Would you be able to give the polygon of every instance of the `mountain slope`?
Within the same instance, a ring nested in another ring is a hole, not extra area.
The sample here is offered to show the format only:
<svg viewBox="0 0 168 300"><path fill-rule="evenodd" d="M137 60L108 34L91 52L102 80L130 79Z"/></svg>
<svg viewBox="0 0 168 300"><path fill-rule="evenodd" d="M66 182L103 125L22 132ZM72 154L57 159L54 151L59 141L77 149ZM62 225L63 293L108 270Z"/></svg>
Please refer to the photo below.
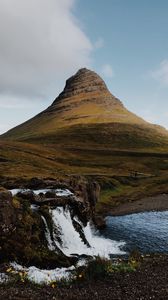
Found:
<svg viewBox="0 0 168 300"><path fill-rule="evenodd" d="M50 107L33 118L9 131L1 137L8 139L21 141L55 143L61 145L80 147L86 146L87 142L88 148L96 147L103 147L130 149L134 148L143 149L153 147L157 147L161 148L168 144L168 132L161 127L150 124L127 110L123 105L120 100L116 99L108 90L103 80L94 72L84 68L79 70L76 74L67 80L64 90L55 100Z"/></svg>
<svg viewBox="0 0 168 300"><path fill-rule="evenodd" d="M26 122L12 129L0 137L0 160L2 157L2 162L0 166L0 172L13 175L18 174L33 176L33 174L45 174L52 176L58 172L66 174L87 174L128 175L134 170L147 174L165 173L168 166L168 131L161 127L149 123L127 110L122 103L109 92L104 82L95 72L85 69L81 69L73 76L67 80L63 91L46 110L45 110ZM27 153L26 149L31 149Z"/></svg>

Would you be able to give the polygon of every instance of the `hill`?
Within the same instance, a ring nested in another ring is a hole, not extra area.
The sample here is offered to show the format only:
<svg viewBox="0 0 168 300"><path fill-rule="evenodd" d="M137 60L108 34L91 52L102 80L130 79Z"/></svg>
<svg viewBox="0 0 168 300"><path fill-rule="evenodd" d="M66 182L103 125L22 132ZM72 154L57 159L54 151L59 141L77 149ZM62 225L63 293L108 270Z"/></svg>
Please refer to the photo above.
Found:
<svg viewBox="0 0 168 300"><path fill-rule="evenodd" d="M51 169L48 173L47 163L54 161L54 169L69 174L108 174L112 175L119 174L126 175L135 170L146 174L155 173L167 167L168 132L164 128L149 123L127 110L124 106L121 101L111 94L103 80L96 73L85 68L79 70L76 74L67 80L63 91L46 110L45 110L26 122L10 130L0 137L1 148L1 157L12 156L14 161L21 166L22 172L27 174L25 170L24 162L28 163L28 173L41 173L40 169L45 169L47 173L54 174ZM6 170L11 170L11 162L3 163ZM46 160L41 159L37 167L38 155L38 150ZM26 155L25 148L32 149ZM25 156L23 160L20 157Z"/></svg>

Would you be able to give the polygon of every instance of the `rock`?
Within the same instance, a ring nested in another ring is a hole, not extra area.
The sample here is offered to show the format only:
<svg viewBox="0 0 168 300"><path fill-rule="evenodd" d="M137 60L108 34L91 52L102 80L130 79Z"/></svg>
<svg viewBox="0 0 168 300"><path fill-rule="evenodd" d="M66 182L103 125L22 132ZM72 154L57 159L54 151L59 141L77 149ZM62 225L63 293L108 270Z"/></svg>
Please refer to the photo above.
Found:
<svg viewBox="0 0 168 300"><path fill-rule="evenodd" d="M44 195L45 198L55 198L56 197L56 193L53 191L47 191Z"/></svg>
<svg viewBox="0 0 168 300"><path fill-rule="evenodd" d="M95 216L94 219L94 223L96 227L100 230L107 228L106 227L106 223L103 217L99 216Z"/></svg>
<svg viewBox="0 0 168 300"><path fill-rule="evenodd" d="M16 196L12 197L12 194L8 191L2 188L0 190L0 233L1 237L0 242L0 258L1 262L8 261L16 261L22 264L28 265L33 264L40 267L47 268L63 266L68 266L72 263L72 259L67 257L58 249L57 253L49 250L45 235L45 230L41 215L44 216L50 229L52 223L49 217L49 207L54 207L61 206L69 208L74 227L75 227L85 244L89 247L89 245L86 239L80 222L82 222L86 226L87 222L94 219L94 211L95 203L98 201L100 189L99 185L95 182L89 181L85 178L81 176L74 176L73 178L69 178L65 183L66 187L72 190L74 194L66 196L56 196L54 191L48 192L41 195L36 195L31 191L19 192ZM34 178L28 182L30 188L30 182L32 186L41 188L45 180ZM38 211L32 210L30 208L30 203L37 204L39 207ZM75 220L76 215L80 221L79 223ZM51 231L51 239L53 230L51 227L50 233ZM61 182L62 186L65 182ZM73 258L74 261L77 258Z"/></svg>
<svg viewBox="0 0 168 300"><path fill-rule="evenodd" d="M4 234L7 234L13 229L15 220L16 219L14 209L12 202L12 193L7 190L3 188L0 188L0 234L1 238Z"/></svg>
<svg viewBox="0 0 168 300"><path fill-rule="evenodd" d="M44 180L39 178L33 177L35 178L30 179L30 181L28 182L26 187L30 189L39 189L44 187Z"/></svg>
<svg viewBox="0 0 168 300"><path fill-rule="evenodd" d="M107 92L107 87L105 83L98 74L85 68L82 68L74 75L67 80L66 83L65 87L63 91L53 103L53 105L57 104L56 102L63 99L68 98L70 98L74 96L79 95L83 93L100 92Z"/></svg>
<svg viewBox="0 0 168 300"><path fill-rule="evenodd" d="M26 198L32 199L32 193L21 193L16 197L12 197L12 193L3 188L0 188L0 256L0 263L7 261L15 261L21 264L28 265L34 264L39 267L47 268L62 267L62 266L66 267L71 265L72 261L74 262L74 258L72 259L67 257L60 251L57 253L49 250L45 236L44 225L41 218L39 214L31 211L29 202Z"/></svg>
<svg viewBox="0 0 168 300"><path fill-rule="evenodd" d="M88 185L87 189L89 200L91 203L94 208L97 202L98 202L100 194L100 185L95 181L91 182Z"/></svg>
<svg viewBox="0 0 168 300"><path fill-rule="evenodd" d="M17 197L21 197L20 198L28 200L33 203L35 201L36 195L32 192L34 191L21 191L23 192L18 192L17 195Z"/></svg>

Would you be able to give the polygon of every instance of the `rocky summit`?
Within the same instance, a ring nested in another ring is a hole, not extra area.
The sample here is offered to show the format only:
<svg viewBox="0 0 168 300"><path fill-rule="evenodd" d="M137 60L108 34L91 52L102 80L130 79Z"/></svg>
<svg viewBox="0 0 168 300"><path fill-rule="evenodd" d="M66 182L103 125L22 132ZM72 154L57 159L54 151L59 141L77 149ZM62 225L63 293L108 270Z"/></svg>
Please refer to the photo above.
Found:
<svg viewBox="0 0 168 300"><path fill-rule="evenodd" d="M123 105L121 101L111 94L103 80L96 73L85 68L82 68L74 75L67 80L63 91L46 110L36 116L36 117L13 129L3 136L7 137L22 140L28 139L36 135L46 134L54 132L58 129L75 125L80 124L80 125L113 123L124 123L129 124L129 123L146 125L147 122L128 111Z"/></svg>
<svg viewBox="0 0 168 300"><path fill-rule="evenodd" d="M76 136L75 140L77 141L77 136L81 134L79 128L88 131L88 125L90 130L94 129L94 136L95 134L95 127L97 123L99 132L106 131L106 135L110 131L117 132L120 136L120 129L122 129L122 134L130 131L133 129L142 134L148 129L148 131L154 131L149 134L164 135L168 135L164 129L158 126L154 126L148 123L141 118L130 112L125 108L121 101L111 94L102 78L94 72L85 68L82 68L74 75L67 80L64 90L60 94L48 108L30 120L11 130L4 135L5 138L20 140L32 140L39 139L42 137L48 138L50 134L55 135L55 140L57 143L58 137L60 142L60 129L64 129L62 132L64 136L66 131L73 128L76 132ZM105 124L109 126L106 128ZM52 137L52 142L54 141Z"/></svg>

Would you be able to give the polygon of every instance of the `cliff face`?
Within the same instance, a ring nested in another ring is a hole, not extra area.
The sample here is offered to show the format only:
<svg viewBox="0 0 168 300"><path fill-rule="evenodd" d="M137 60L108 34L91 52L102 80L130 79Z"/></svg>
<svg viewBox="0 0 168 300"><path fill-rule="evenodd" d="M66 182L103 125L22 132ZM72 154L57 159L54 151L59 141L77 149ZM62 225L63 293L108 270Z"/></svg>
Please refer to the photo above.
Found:
<svg viewBox="0 0 168 300"><path fill-rule="evenodd" d="M14 197L9 191L2 188L0 190L0 263L8 261L16 261L23 264L30 265L34 264L35 265L44 268L52 268L72 265L71 264L78 258L66 256L61 249L62 242L61 229L60 225L56 226L53 223L53 212L58 214L58 221L59 219L59 215L62 209L62 218L65 217L64 214L69 214L71 225L79 235L82 242L90 247L83 230L89 221L94 220L95 212L95 205L98 200L100 187L97 183L89 183L84 178L78 177L80 178L72 178L70 182L64 183L64 188L70 186L73 193L68 196L56 196L54 190L49 192L44 193L37 195L32 191L28 192L20 192ZM35 179L26 184L28 185L33 183L34 188L39 188L39 184L44 187L50 183ZM35 204L35 209L31 206ZM37 185L34 184L36 180ZM56 187L58 183L55 182Z"/></svg>
<svg viewBox="0 0 168 300"><path fill-rule="evenodd" d="M14 230L14 224L16 220L16 218L13 205L12 204L12 194L6 190L2 188L0 188L0 235L2 238L4 234L7 234L7 236L10 232Z"/></svg>
<svg viewBox="0 0 168 300"><path fill-rule="evenodd" d="M105 118L109 119L109 112L113 110L122 109L123 107L121 101L114 97L109 91L104 81L94 72L85 68L79 70L76 74L67 80L65 87L62 93L58 96L50 107L45 111L46 113L53 112L58 112L64 116L64 121L69 121L69 125L73 124L96 122L104 122L103 117L103 112Z"/></svg>

